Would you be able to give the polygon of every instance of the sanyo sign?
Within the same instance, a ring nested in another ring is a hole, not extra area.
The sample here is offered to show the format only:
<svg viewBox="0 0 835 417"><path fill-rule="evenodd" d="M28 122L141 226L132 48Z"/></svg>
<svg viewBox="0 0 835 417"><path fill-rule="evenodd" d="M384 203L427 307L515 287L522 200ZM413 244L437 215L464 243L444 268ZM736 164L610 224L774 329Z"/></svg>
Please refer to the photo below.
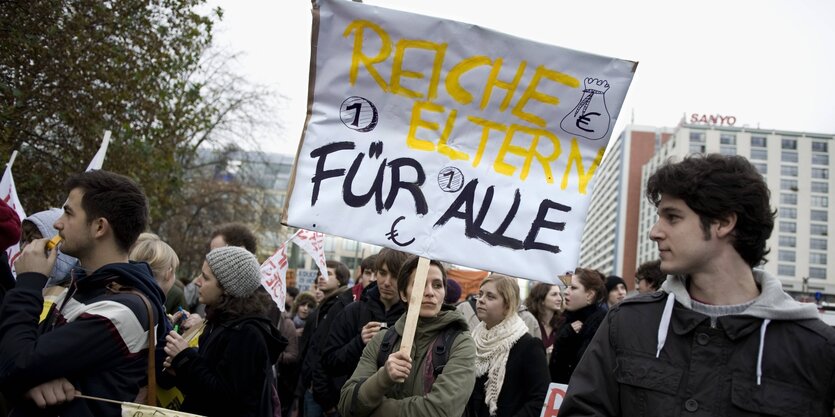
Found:
<svg viewBox="0 0 835 417"><path fill-rule="evenodd" d="M719 114L711 115L706 114L692 113L690 116L689 123L692 124L719 125L717 126L734 126L737 120L735 116L723 116Z"/></svg>

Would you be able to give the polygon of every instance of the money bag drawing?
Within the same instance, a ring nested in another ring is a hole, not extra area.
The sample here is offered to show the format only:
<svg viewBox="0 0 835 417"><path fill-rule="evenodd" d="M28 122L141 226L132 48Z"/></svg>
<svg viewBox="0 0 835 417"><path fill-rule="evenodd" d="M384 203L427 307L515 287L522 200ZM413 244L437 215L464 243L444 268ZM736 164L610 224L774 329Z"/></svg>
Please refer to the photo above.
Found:
<svg viewBox="0 0 835 417"><path fill-rule="evenodd" d="M584 79L584 85L583 96L571 112L564 117L559 126L565 131L571 134L593 140L601 139L607 134L610 124L610 115L606 107L605 98L605 94L610 86L606 80L588 77Z"/></svg>

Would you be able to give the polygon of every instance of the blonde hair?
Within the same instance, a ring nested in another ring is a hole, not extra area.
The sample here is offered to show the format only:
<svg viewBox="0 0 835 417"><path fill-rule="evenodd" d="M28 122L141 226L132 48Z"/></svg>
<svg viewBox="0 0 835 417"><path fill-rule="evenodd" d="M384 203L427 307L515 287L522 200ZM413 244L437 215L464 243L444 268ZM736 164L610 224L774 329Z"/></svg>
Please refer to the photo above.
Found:
<svg viewBox="0 0 835 417"><path fill-rule="evenodd" d="M490 282L495 283L497 293L504 299L507 309L505 317L517 313L520 305L520 290L516 279L506 275L494 273L484 279L480 285L480 288Z"/></svg>
<svg viewBox="0 0 835 417"><path fill-rule="evenodd" d="M169 270L174 274L179 265L179 258L173 249L166 243L161 240L156 234L150 233L141 233L136 242L130 250L129 258L134 261L140 261L148 263L157 282L162 282Z"/></svg>

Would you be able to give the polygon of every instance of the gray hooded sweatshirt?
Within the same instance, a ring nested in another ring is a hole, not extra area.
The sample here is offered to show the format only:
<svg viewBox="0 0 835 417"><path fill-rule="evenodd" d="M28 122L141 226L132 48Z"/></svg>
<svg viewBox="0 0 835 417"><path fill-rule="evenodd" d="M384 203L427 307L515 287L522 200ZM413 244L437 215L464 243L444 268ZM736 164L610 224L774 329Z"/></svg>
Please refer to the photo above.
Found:
<svg viewBox="0 0 835 417"><path fill-rule="evenodd" d="M59 217L63 214L63 210L56 208L52 208L48 210L36 213L24 219L24 222L29 222L35 225L40 232L43 238L50 239L59 233L53 226ZM69 279L71 270L78 265L78 259L63 253L59 250L58 256L56 263L48 280L46 286L58 285Z"/></svg>

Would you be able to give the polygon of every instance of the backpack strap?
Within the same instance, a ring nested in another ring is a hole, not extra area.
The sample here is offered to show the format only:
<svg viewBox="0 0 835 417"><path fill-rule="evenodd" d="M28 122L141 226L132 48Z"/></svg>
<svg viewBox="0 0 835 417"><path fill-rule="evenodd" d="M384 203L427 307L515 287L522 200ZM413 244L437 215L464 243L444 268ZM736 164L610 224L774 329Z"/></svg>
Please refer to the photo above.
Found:
<svg viewBox="0 0 835 417"><path fill-rule="evenodd" d="M448 359L453 344L458 335L462 332L460 328L456 327L446 327L440 335L436 337L432 347L433 351L432 361L433 371L433 376L436 378L442 373Z"/></svg>
<svg viewBox="0 0 835 417"><path fill-rule="evenodd" d="M380 350L378 354L377 363L378 368L384 366L386 361L388 357L391 353L395 344L400 337L399 333L393 327L388 329L384 335L380 346Z"/></svg>
<svg viewBox="0 0 835 417"><path fill-rule="evenodd" d="M156 406L157 397L156 394L156 386L155 342L156 336L153 314L153 310L150 302L146 296L141 292L133 288L122 285L114 281L107 285L107 289L113 293L129 293L137 296L142 300L145 305L148 317L148 324L149 328L148 333L148 382L146 402L148 406Z"/></svg>

